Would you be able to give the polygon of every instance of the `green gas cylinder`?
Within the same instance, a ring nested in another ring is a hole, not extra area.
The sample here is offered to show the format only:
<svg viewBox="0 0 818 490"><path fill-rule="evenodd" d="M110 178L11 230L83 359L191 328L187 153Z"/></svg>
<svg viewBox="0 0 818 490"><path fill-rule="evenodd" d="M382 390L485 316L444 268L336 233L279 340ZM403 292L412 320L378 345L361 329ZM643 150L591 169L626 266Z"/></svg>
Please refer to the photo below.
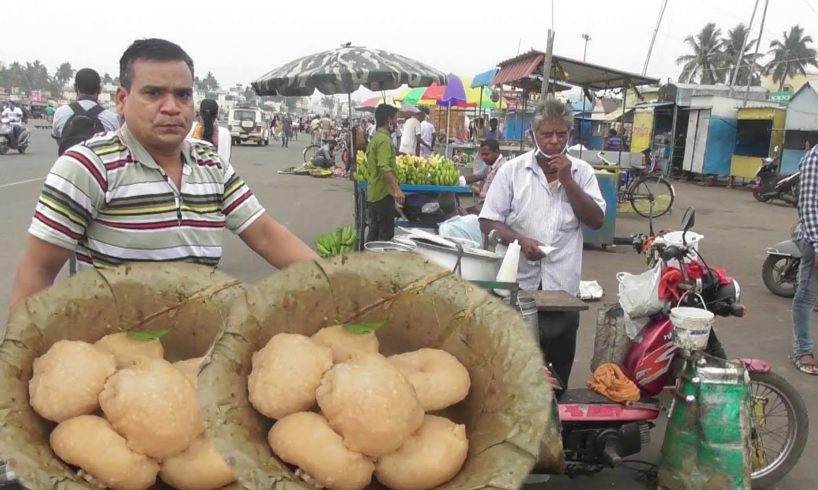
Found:
<svg viewBox="0 0 818 490"><path fill-rule="evenodd" d="M659 470L659 488L671 490L688 490L711 489L725 490L750 488L750 449L749 376L742 366L695 351L687 360L677 385L662 448L662 457Z"/></svg>

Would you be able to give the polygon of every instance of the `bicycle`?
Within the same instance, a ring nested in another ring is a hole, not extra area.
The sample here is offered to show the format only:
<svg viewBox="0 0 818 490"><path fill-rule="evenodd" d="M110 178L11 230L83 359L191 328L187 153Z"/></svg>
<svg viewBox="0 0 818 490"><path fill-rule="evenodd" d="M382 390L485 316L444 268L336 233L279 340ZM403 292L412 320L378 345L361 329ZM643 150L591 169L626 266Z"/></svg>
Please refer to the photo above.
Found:
<svg viewBox="0 0 818 490"><path fill-rule="evenodd" d="M668 179L664 176L658 168L658 155L654 154L650 156L651 165L647 167L633 167L626 169L620 177L617 190L617 204L629 202L636 213L645 218L662 216L670 211L675 199L675 189ZM604 158L603 151L596 154L606 166L618 166Z"/></svg>

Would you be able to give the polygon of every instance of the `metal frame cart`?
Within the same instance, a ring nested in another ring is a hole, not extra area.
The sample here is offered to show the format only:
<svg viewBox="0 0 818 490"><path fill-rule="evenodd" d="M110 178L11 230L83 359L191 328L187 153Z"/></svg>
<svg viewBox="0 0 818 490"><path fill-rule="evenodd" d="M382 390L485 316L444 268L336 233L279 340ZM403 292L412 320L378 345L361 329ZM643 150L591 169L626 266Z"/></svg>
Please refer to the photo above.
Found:
<svg viewBox="0 0 818 490"><path fill-rule="evenodd" d="M354 224L355 228L358 233L358 245L357 250L362 251L364 247L367 224L366 202L367 196L367 184L362 182L356 182L358 191L355 195L354 218ZM471 188L464 186L443 186L427 185L401 184L400 189L406 193L431 193L435 194L443 192L449 192L457 194L472 194ZM412 224L405 222L399 222L403 226L413 226Z"/></svg>

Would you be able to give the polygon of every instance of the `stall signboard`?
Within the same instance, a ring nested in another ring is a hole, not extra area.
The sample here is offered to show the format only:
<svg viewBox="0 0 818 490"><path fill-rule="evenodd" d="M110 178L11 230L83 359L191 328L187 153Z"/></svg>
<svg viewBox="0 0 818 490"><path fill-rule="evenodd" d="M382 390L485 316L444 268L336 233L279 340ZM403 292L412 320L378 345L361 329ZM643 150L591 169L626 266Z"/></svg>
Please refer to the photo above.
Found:
<svg viewBox="0 0 818 490"><path fill-rule="evenodd" d="M794 93L790 91L783 91L781 92L771 92L769 95L769 100L778 104L785 107L788 105L790 100Z"/></svg>
<svg viewBox="0 0 818 490"><path fill-rule="evenodd" d="M654 113L652 109L648 110L637 110L634 115L630 152L640 152L645 149L650 148L651 144L652 134L654 119Z"/></svg>

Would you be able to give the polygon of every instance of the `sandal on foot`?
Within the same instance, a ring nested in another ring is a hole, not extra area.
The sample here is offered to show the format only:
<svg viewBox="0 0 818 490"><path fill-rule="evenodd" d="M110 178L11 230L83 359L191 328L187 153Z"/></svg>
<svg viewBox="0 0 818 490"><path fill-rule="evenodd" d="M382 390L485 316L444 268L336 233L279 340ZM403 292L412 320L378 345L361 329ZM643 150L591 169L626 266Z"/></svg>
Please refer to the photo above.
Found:
<svg viewBox="0 0 818 490"><path fill-rule="evenodd" d="M801 372L809 375L818 376L818 366L815 362L814 355L807 354L802 356L793 358L793 362L796 368ZM806 357L811 357L814 358L810 361L805 360Z"/></svg>

